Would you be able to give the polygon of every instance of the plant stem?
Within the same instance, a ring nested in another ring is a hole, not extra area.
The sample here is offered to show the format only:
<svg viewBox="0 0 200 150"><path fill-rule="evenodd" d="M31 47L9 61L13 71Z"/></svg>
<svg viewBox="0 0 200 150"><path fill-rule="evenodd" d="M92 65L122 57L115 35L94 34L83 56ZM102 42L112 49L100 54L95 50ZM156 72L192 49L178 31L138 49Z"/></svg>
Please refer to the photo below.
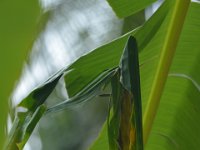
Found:
<svg viewBox="0 0 200 150"><path fill-rule="evenodd" d="M167 79L168 74L174 55L179 38L184 22L190 2L190 0L177 0L173 1L168 1L174 3L172 10L171 18L170 19L169 24L165 38L165 41L161 50L157 68L152 87L144 115L143 126L144 140L144 144L146 144L150 134L152 127L157 111L165 84Z"/></svg>

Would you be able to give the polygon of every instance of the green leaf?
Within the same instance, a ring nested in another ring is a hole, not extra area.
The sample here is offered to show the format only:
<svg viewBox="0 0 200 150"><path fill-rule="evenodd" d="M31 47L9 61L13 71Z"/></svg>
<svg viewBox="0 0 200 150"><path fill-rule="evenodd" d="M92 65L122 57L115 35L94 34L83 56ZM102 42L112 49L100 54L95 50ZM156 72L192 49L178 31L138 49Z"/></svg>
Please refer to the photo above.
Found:
<svg viewBox="0 0 200 150"><path fill-rule="evenodd" d="M129 16L145 8L152 3L156 1L157 0L141 0L143 1L139 0L107 0L110 5L118 17L122 18L125 17Z"/></svg>
<svg viewBox="0 0 200 150"><path fill-rule="evenodd" d="M11 131L8 137L8 141L7 141L4 149L7 150L20 150L22 149L29 138L35 127L42 116L46 111L46 107L44 104L45 101L51 93L55 87L62 75L62 72L55 75L48 80L42 85L31 92L18 106L19 107L23 107L25 110L25 112L17 112Z"/></svg>
<svg viewBox="0 0 200 150"><path fill-rule="evenodd" d="M27 109L29 110L27 111L36 111L34 110L38 108L37 107L44 103L48 97L54 89L58 82L61 77L62 77L63 73L64 72L59 72L57 73L48 79L45 83L34 90L24 99L18 104L18 107L23 107Z"/></svg>
<svg viewBox="0 0 200 150"><path fill-rule="evenodd" d="M109 148L110 150L123 149L134 149L141 150L143 149L142 124L141 96L140 89L140 82L138 52L136 40L131 36L130 36L124 49L119 66L119 70L114 76L111 80L112 94L111 100L112 104L111 103L112 108L107 120L108 124L108 132Z"/></svg>
<svg viewBox="0 0 200 150"><path fill-rule="evenodd" d="M70 107L78 104L83 103L87 101L92 99L94 97L98 95L98 94L101 90L103 86L108 84L110 81L110 80L115 73L116 72L116 68L112 68L104 71L90 83L85 87L78 93L74 96L73 97L53 106L49 108L48 107L47 113L50 113L58 111L69 108Z"/></svg>
<svg viewBox="0 0 200 150"><path fill-rule="evenodd" d="M144 26L132 31L121 37L113 41L94 50L90 53L81 57L70 66L67 70L72 70L65 77L66 87L68 91L69 96L71 97L75 95L76 94L88 84L104 70L118 66L124 47L125 44L127 40L130 35L134 35L134 37L136 37L138 43L138 47L139 51L143 51L144 48L151 40L157 33L159 29L162 25L165 18L168 12L169 4L165 3L152 18L147 21L144 25ZM149 58L146 58L142 59L141 64L142 64L152 60L151 59L155 57L153 53Z"/></svg>
<svg viewBox="0 0 200 150"><path fill-rule="evenodd" d="M123 54L120 63L121 77L120 81L122 85L126 92L123 92L126 94L125 97L128 97L123 99L123 101L127 101L129 98L132 102L126 102L125 107L128 111L128 104L131 103L132 107L132 112L131 116L132 124L132 129L135 133L132 136L134 137L130 137L134 143L130 143L135 145L133 149L133 145L131 145L132 149L143 150L143 141L142 122L142 109L141 100L140 81L139 63L138 56L138 51L136 39L134 37L130 36L128 40Z"/></svg>
<svg viewBox="0 0 200 150"><path fill-rule="evenodd" d="M131 32L124 36L112 42L101 47L82 57L69 67L69 69L73 69L65 78L65 80L67 87L68 92L70 96L74 95L81 89L90 82L90 80L96 77L101 71L118 65L120 60L120 56L127 39L130 34L135 34L138 40L138 46L140 51L142 52L145 47L157 33L163 23L164 20L168 12L169 4L165 3L152 18L142 27L136 30ZM108 150L108 141L107 136L108 136L105 131L107 128L105 124L103 129L102 132L98 138L92 146L91 149L105 149L106 146ZM155 60L155 58L153 54L150 58L143 59L142 63L141 61L142 68L150 62Z"/></svg>
<svg viewBox="0 0 200 150"><path fill-rule="evenodd" d="M26 120L26 124L25 122L22 126L20 124L21 128L25 131L21 131L23 132L23 135L22 135L20 143L17 143L17 147L21 150L22 150L24 146L28 140L35 127L43 115L46 110L46 106L44 105L40 105L33 114L29 114L31 115L27 114L25 116L27 117L23 120Z"/></svg>
<svg viewBox="0 0 200 150"><path fill-rule="evenodd" d="M8 105L8 101L16 81L18 79L21 72L21 68L24 61L27 56L28 52L35 36L37 23L40 12L40 8L38 0L22 0L18 1L6 0L2 0L0 3L0 16L1 20L0 27L0 66L1 70L0 79L0 87L1 91L0 98L1 99L0 104L1 115L0 116L0 149L4 148L3 147L3 143L5 139L5 134L6 118L8 111L7 112Z"/></svg>
<svg viewBox="0 0 200 150"><path fill-rule="evenodd" d="M96 141L90 146L89 150L103 150L101 149L105 150L109 150L109 145L108 134L107 130L108 132L108 128L107 124L104 124L100 133L99 136L98 136Z"/></svg>
<svg viewBox="0 0 200 150"><path fill-rule="evenodd" d="M176 51L165 88L162 97L159 108L149 140L147 144L147 149L178 149L185 150L189 149L198 150L200 145L198 142L197 142L200 136L200 129L199 125L200 121L199 114L200 116L199 106L200 92L199 88L200 82L200 71L197 66L199 66L200 62L200 50L199 52L200 47L199 44L200 40L198 36L200 33L200 18L198 14L200 11L200 3L191 3L188 12L181 35Z"/></svg>
<svg viewBox="0 0 200 150"><path fill-rule="evenodd" d="M197 140L200 136L200 129L199 125L200 121L199 117L200 113L198 107L200 104L199 100L200 96L199 88L200 82L199 69L197 69L200 63L200 48L199 44L200 40L198 36L200 33L200 17L199 19L200 4L192 2L190 6L176 50L168 79L164 91L152 130L150 134L149 140L145 148L154 150L155 149L191 149L198 150L200 145L199 145ZM144 46L140 46L141 41L140 36L143 35L143 38L146 38L145 33L141 33L141 31L153 26L152 20L157 21L162 18L164 14L172 5L172 1L166 1L161 7L160 9L144 26L137 30L136 37L139 44L140 52L140 62L141 66L140 70L141 76L141 85L143 108L144 111L152 87L152 83L158 63L160 51L165 41L165 39L172 13L167 13L167 16L157 30L155 30L149 34L149 37ZM97 140L104 141L105 137L101 137ZM99 148L103 147L103 143L97 147ZM106 59L106 55L102 58Z"/></svg>
<svg viewBox="0 0 200 150"><path fill-rule="evenodd" d="M30 111L18 113L16 118L15 119L13 124L13 128L11 130L9 138L7 144L6 144L4 149L7 150L22 150L24 146L28 140L35 127L40 119L43 115L46 109L46 106L42 105L39 105L36 110L32 112L33 111Z"/></svg>
<svg viewBox="0 0 200 150"><path fill-rule="evenodd" d="M150 134L148 142L145 146L146 149L190 149L198 150L200 146L198 140L200 136L200 120L199 118L200 112L198 108L200 96L199 88L200 78L199 74L200 70L197 69L200 63L199 39L200 29L200 17L199 19L200 4L196 3L191 3L178 44L176 51L164 91L162 95L160 104L152 130ZM166 43L167 32L171 23L172 14L173 14L170 8L174 6L174 1L165 1L159 10L141 27L117 39L110 43L105 45L82 57L65 70L73 70L65 76L65 80L70 97L70 98L74 96L86 87L92 81L101 74L104 70L113 68L118 66L121 54L126 41L129 35L135 35L138 42L138 46L140 54L140 64L142 100L143 110L145 110L147 101L150 94L158 65L160 59L159 55L163 47ZM108 146L107 135L105 135L105 129L93 147L99 149L103 149Z"/></svg>
<svg viewBox="0 0 200 150"><path fill-rule="evenodd" d="M158 56L159 56L156 68L155 74L147 103L147 106L144 115L144 142L145 144L148 139L148 137L152 127L154 119L156 115L157 111L164 88L172 61L173 60L177 45L182 29L190 2L190 0L185 0L184 2L180 0L176 0L178 1L172 1L171 4L171 10L169 14L169 18L167 21L167 28L166 32L167 33L162 36L164 38L162 42L161 48Z"/></svg>
<svg viewBox="0 0 200 150"><path fill-rule="evenodd" d="M108 134L109 148L111 150L121 149L122 148L122 144L119 141L119 139L121 139L120 131L121 123L121 116L122 110L121 112L122 104L122 95L123 89L121 84L120 83L120 77L119 68L118 70L111 80L111 84L112 94L110 103L111 103L109 107L110 107L109 113L107 119L107 126L108 126L107 130ZM129 137L128 135L128 139L126 139L129 143ZM128 124L127 125L128 127Z"/></svg>

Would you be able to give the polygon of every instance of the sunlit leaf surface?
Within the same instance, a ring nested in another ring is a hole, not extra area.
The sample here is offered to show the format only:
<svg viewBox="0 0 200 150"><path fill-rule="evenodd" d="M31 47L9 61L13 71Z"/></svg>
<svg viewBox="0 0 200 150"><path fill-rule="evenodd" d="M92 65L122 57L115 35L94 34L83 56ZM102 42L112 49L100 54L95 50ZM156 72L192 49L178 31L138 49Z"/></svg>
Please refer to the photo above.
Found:
<svg viewBox="0 0 200 150"><path fill-rule="evenodd" d="M198 139L200 130L197 126L199 118L195 117L199 114L195 106L198 106L199 92L199 79L197 67L199 63L199 50L198 45L199 41L198 34L192 34L200 32L199 27L199 16L197 15L200 7L198 3L191 3L189 10L178 45L170 72L165 90L163 95L158 113L150 139L146 147L149 149L163 148L161 149L170 149L173 145L177 145L183 149L187 149L191 145L194 149L198 149L198 145L192 139ZM141 79L143 107L145 111L145 105L152 85L152 81L157 63L159 51L162 46L163 41L171 14L169 14L162 24L158 25L157 32L154 28L154 33L148 40L147 44L140 46L142 39L141 35L145 36L145 34L140 35L141 31L147 29L151 32L150 26L151 27L164 17L160 17L169 9L169 4L164 4L158 12L142 27L136 32L136 36L138 43L140 50ZM125 41L121 38L108 45L103 46L102 49L99 49L82 58L70 67L77 69L79 77L85 77L89 78L89 74L95 76L95 72L89 72L89 69L83 73L78 70L79 66L84 67L89 63L89 56L93 56L91 60L92 64L86 68L92 68L92 65L102 67L106 64L109 68L109 61L111 66L118 62L113 62L114 59L119 59L119 55L114 52L109 52L114 49L121 52L122 46ZM66 84L70 85L70 81L73 82L72 86L68 86L69 92L75 92L73 85L77 84L71 77L71 80L67 80ZM193 137L194 138L190 138L183 134L182 132ZM187 124L184 124L186 120L192 120L187 122ZM76 73L72 72L74 78ZM95 56L97 61L93 61ZM180 117L176 120L175 116ZM76 86L81 88L82 84L78 86ZM101 145L99 144L99 149L101 149ZM110 57L110 61L106 60ZM177 136L176 132L180 133ZM183 123L184 126L180 127ZM102 56L99 59L98 56ZM186 107L189 111L186 111ZM102 138L100 141L104 141ZM185 138L185 141L181 140Z"/></svg>
<svg viewBox="0 0 200 150"><path fill-rule="evenodd" d="M200 39L199 37L200 33L200 19L198 14L200 13L200 3L191 3L189 10L177 48L164 91L156 118L147 145L145 145L145 149L153 149L151 150L160 149L180 149L186 150L191 149L198 150L200 146L198 140L200 137L200 117L199 119L200 112L198 108L200 104L200 89L199 91L200 82L199 69L197 69L200 63L200 45L199 47ZM162 48L171 17L170 6L170 1L166 1L157 12L141 27L103 46L96 49L87 55L83 56L74 63L68 68L65 70L72 70L65 77L66 87L71 98L75 95L104 71L112 68L118 66L123 49L129 35L133 35L137 38L140 55L141 86L143 110L145 110L146 102L149 96L150 90L152 87L152 83L158 63L160 51ZM103 149L108 147L108 139L104 128L103 131L91 149Z"/></svg>
<svg viewBox="0 0 200 150"><path fill-rule="evenodd" d="M142 0L144 1L138 0L107 0L110 5L118 17L119 16L120 18L125 17L126 17L139 11L145 8L152 3L156 1L157 0Z"/></svg>

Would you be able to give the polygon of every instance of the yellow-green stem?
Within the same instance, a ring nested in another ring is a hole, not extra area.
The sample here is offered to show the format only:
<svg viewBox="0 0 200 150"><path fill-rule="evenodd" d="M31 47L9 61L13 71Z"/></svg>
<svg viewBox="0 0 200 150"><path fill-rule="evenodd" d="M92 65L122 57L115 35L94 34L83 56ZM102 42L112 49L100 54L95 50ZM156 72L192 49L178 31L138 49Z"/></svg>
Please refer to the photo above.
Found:
<svg viewBox="0 0 200 150"><path fill-rule="evenodd" d="M146 144L153 125L154 119L156 115L157 111L160 101L161 97L167 78L169 70L176 48L179 38L184 22L190 2L190 0L174 0L174 5L172 9L172 15L169 24L167 32L165 37L165 41L161 50L160 57L158 65L154 79L152 87L144 115L143 126L144 140L144 144Z"/></svg>

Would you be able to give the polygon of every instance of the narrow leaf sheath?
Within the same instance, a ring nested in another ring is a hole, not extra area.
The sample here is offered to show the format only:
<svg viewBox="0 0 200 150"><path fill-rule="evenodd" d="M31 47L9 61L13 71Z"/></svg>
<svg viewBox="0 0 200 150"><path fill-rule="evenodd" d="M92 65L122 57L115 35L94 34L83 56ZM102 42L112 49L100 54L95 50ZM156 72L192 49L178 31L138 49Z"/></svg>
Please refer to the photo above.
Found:
<svg viewBox="0 0 200 150"><path fill-rule="evenodd" d="M133 37L130 37L127 43L120 61L119 68L115 75L111 80L112 92L111 103L112 101L112 108L110 114L108 118L108 133L110 150L118 150L116 149L125 150L143 150L142 126L142 113L141 104L140 83L139 66L138 57L138 53L136 41Z"/></svg>
<svg viewBox="0 0 200 150"><path fill-rule="evenodd" d="M120 149L119 140L119 133L121 113L121 103L122 87L119 81L120 74L119 73L119 68L118 70L111 80L112 95L111 100L110 106L109 108L111 109L109 113L107 121L108 129L108 133L109 149L111 150L115 150ZM112 104L112 108L111 106Z"/></svg>
<svg viewBox="0 0 200 150"><path fill-rule="evenodd" d="M131 118L132 126L135 130L134 132L134 129L131 129L131 142L133 142L135 141L135 149L134 147L131 148L131 149L142 150L143 148L143 143L142 120L142 112L141 99L140 82L139 63L138 52L137 43L135 38L131 36L130 36L127 43L125 48L124 53L122 56L120 64L121 73L121 77L120 81L129 94L130 98L131 98L132 112ZM134 144L132 143L133 146L134 146ZM135 137L133 136L134 134L135 136ZM135 131L135 135L134 133Z"/></svg>

